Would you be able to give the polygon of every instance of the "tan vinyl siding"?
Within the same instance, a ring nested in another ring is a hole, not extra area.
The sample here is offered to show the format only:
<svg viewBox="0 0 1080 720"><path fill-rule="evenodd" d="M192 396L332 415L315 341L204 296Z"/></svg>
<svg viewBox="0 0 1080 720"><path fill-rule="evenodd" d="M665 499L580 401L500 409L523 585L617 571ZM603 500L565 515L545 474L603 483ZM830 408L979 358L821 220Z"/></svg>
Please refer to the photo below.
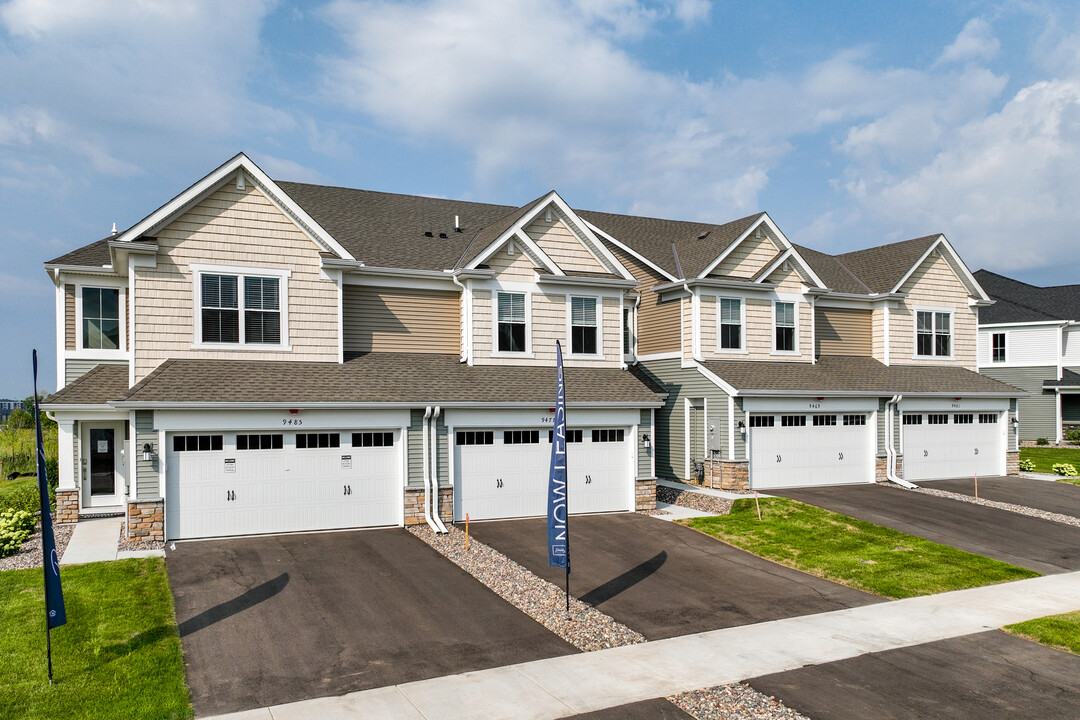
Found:
<svg viewBox="0 0 1080 720"><path fill-rule="evenodd" d="M794 262L789 262L789 270L785 271L782 265L767 277L767 281L775 284L778 292L786 293L799 294L803 292L804 280L794 268Z"/></svg>
<svg viewBox="0 0 1080 720"><path fill-rule="evenodd" d="M540 263L524 250L520 242L514 241L514 254L510 255L506 244L499 248L485 263L494 270L498 279L503 281L526 282L530 283L535 282L536 268L542 267Z"/></svg>
<svg viewBox="0 0 1080 720"><path fill-rule="evenodd" d="M701 350L703 356L716 354L718 325L717 312L719 304L717 296L706 294L701 296L699 301L700 315Z"/></svg>
<svg viewBox="0 0 1080 720"><path fill-rule="evenodd" d="M872 356L872 310L825 308L817 306L816 314L815 337L818 355L845 355Z"/></svg>
<svg viewBox="0 0 1080 720"><path fill-rule="evenodd" d="M885 308L876 307L872 312L871 320L872 328L872 356L881 362L885 362Z"/></svg>
<svg viewBox="0 0 1080 720"><path fill-rule="evenodd" d="M216 359L338 361L337 283L320 277L320 249L258 189L252 186L239 191L229 182L156 234L159 250L156 268L136 268L133 328L139 345L135 350L135 381L139 380L168 358L194 357ZM236 350L207 350L192 348L194 333L193 281L190 263L292 270L288 280L289 322L286 335L292 350L260 350L255 346L238 345Z"/></svg>
<svg viewBox="0 0 1080 720"><path fill-rule="evenodd" d="M691 360L693 357L693 302L691 297L684 297L679 300L681 313L681 322L682 328L681 339L682 355L684 360Z"/></svg>
<svg viewBox="0 0 1080 720"><path fill-rule="evenodd" d="M65 372L64 385L69 385L86 373L98 365L120 365L127 366L127 360L118 360L82 359L69 357L65 362Z"/></svg>
<svg viewBox="0 0 1080 720"><path fill-rule="evenodd" d="M746 354L714 353L715 344L711 346L710 356L725 359L745 359L752 360L809 362L810 357L812 312L809 303L801 302L797 303L798 313L796 335L798 355L773 354L774 336L773 303L771 299L746 298L745 303L745 336Z"/></svg>
<svg viewBox="0 0 1080 720"><path fill-rule="evenodd" d="M750 236L745 239L711 272L709 276L725 276L747 278L753 277L757 273L778 254L779 243L774 244L765 232L760 239Z"/></svg>
<svg viewBox="0 0 1080 720"><path fill-rule="evenodd" d="M64 305L65 349L70 350L76 350L76 285L67 283L64 287Z"/></svg>
<svg viewBox="0 0 1080 720"><path fill-rule="evenodd" d="M343 303L344 349L349 353L384 352L403 352L456 354L460 352L460 312L459 293L452 291L417 290L402 290L345 285Z"/></svg>
<svg viewBox="0 0 1080 720"><path fill-rule="evenodd" d="M159 447L159 436L154 427L154 411L141 410L135 412L135 442L132 451L136 459L136 471L135 492L137 499L152 500L160 498L159 470L159 464L165 456L166 448ZM148 442L154 450L151 460L143 460L142 446Z"/></svg>
<svg viewBox="0 0 1080 720"><path fill-rule="evenodd" d="M525 229L526 234L535 241L544 252L565 272L610 272L589 251L563 221L556 215L552 215L552 222L546 222L541 215Z"/></svg>
<svg viewBox="0 0 1080 720"><path fill-rule="evenodd" d="M898 307L890 311L891 320L890 337L890 355L892 364L921 364L958 365L976 371L977 320L976 309L968 306L968 291L946 261L941 256L927 258L900 290L908 296L898 303ZM953 312L952 331L952 359L934 356L915 356L916 343L914 325L916 307L952 308Z"/></svg>
<svg viewBox="0 0 1080 720"><path fill-rule="evenodd" d="M610 248L616 259L625 266L640 283L635 289L641 295L637 309L637 354L642 355L672 352L680 350L680 328L679 323L680 305L678 301L659 302L659 297L651 288L662 282L666 282L666 278L650 268L636 258L617 248Z"/></svg>

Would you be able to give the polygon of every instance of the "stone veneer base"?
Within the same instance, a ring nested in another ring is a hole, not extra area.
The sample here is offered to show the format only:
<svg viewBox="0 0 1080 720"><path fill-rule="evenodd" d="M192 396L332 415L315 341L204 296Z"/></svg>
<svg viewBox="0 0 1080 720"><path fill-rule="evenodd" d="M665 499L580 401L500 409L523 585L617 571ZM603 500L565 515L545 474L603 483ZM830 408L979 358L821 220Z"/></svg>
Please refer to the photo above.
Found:
<svg viewBox="0 0 1080 720"><path fill-rule="evenodd" d="M650 511L656 509L656 478L637 478L635 485L635 511Z"/></svg>
<svg viewBox="0 0 1080 720"><path fill-rule="evenodd" d="M407 488L405 492L404 519L405 527L426 523L424 506L426 499L426 493L423 489ZM453 522L453 488L440 488L438 493L439 497L439 506L438 511L439 517L446 526Z"/></svg>
<svg viewBox="0 0 1080 720"><path fill-rule="evenodd" d="M128 501L127 510L126 526L128 539L139 540L164 541L164 500L140 500Z"/></svg>
<svg viewBox="0 0 1080 720"><path fill-rule="evenodd" d="M55 523L59 524L72 524L78 522L79 518L79 490L59 490L55 491L56 503Z"/></svg>

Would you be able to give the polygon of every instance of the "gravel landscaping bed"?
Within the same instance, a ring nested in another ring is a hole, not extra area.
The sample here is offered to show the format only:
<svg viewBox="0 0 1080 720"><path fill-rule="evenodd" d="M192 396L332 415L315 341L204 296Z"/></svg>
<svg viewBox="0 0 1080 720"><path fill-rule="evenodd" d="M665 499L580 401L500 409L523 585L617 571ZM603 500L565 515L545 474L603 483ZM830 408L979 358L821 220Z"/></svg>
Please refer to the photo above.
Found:
<svg viewBox="0 0 1080 720"><path fill-rule="evenodd" d="M656 491L657 501L677 505L704 512L720 515L729 514L734 501L687 490L678 489L658 484Z"/></svg>
<svg viewBox="0 0 1080 720"><path fill-rule="evenodd" d="M779 700L761 693L744 683L735 683L684 693L666 698L672 703L698 720L809 720L804 715L783 705Z"/></svg>
<svg viewBox="0 0 1080 720"><path fill-rule="evenodd" d="M122 523L120 527L120 533L118 541L118 551L124 552L129 551L163 550L165 546L164 541L141 540L129 540L126 536L126 523Z"/></svg>
<svg viewBox="0 0 1080 720"><path fill-rule="evenodd" d="M542 579L500 553L473 538L469 539L469 549L465 550L465 532L451 526L448 535L436 535L428 526L412 526L407 530L460 567L508 602L572 645L585 652L647 642L643 636L589 605L571 597L569 616L566 610L564 589ZM684 693L667 699L698 720L808 720L775 699L760 693L742 682ZM730 511L731 502L698 493L681 492L728 505L723 513Z"/></svg>
<svg viewBox="0 0 1080 720"><path fill-rule="evenodd" d="M1039 518L1080 528L1080 518L1015 504L1000 502L942 490L921 487L913 491L944 498L949 498L963 502L987 506L1031 517ZM906 491L909 489L896 487L899 490Z"/></svg>
<svg viewBox="0 0 1080 720"><path fill-rule="evenodd" d="M16 553L0 560L0 571L34 568L42 566L42 547L40 522L35 529L34 533L19 549ZM57 554L58 558L62 557L75 527L71 525L54 525L54 536Z"/></svg>

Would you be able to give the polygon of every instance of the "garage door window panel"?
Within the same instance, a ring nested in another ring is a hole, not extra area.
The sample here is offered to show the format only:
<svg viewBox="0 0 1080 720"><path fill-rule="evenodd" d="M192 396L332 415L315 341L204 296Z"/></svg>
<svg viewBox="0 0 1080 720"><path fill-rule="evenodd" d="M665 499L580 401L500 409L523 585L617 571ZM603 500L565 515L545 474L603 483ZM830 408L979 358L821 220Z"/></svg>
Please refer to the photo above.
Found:
<svg viewBox="0 0 1080 720"><path fill-rule="evenodd" d="M620 443L624 441L624 430L620 429L594 429L592 432L592 442L597 443L618 442Z"/></svg>
<svg viewBox="0 0 1080 720"><path fill-rule="evenodd" d="M456 445L494 445L494 431L458 431L456 434Z"/></svg>
<svg viewBox="0 0 1080 720"><path fill-rule="evenodd" d="M832 426L837 426L837 415L813 415L813 426L817 427Z"/></svg>
<svg viewBox="0 0 1080 720"><path fill-rule="evenodd" d="M270 450L283 449L283 435L279 433L273 434L241 434L237 435L237 451L258 450Z"/></svg>
<svg viewBox="0 0 1080 720"><path fill-rule="evenodd" d="M392 432L363 432L359 433L353 433L351 441L353 447L389 447L393 445L394 436Z"/></svg>
<svg viewBox="0 0 1080 720"><path fill-rule="evenodd" d="M751 415L749 424L751 428L769 428L774 427L775 418L771 415Z"/></svg>
<svg viewBox="0 0 1080 720"><path fill-rule="evenodd" d="M953 422L958 425L965 424L973 424L974 420L973 414L968 413L966 414L953 414Z"/></svg>
<svg viewBox="0 0 1080 720"><path fill-rule="evenodd" d="M998 415L995 413L979 413L979 424L995 424L998 420Z"/></svg>
<svg viewBox="0 0 1080 720"><path fill-rule="evenodd" d="M949 418L948 414L927 414L927 425L945 425L949 423Z"/></svg>
<svg viewBox="0 0 1080 720"><path fill-rule="evenodd" d="M512 431L504 431L503 436L503 445L518 444L539 444L539 430L514 430Z"/></svg>
<svg viewBox="0 0 1080 720"><path fill-rule="evenodd" d="M195 452L218 451L223 449L223 435L177 435L173 437L173 452Z"/></svg>
<svg viewBox="0 0 1080 720"><path fill-rule="evenodd" d="M844 426L866 426L866 415L860 414L855 415L843 415L843 422Z"/></svg>
<svg viewBox="0 0 1080 720"><path fill-rule="evenodd" d="M340 434L336 433L301 433L296 435L296 448L302 449L336 448L340 447Z"/></svg>
<svg viewBox="0 0 1080 720"><path fill-rule="evenodd" d="M783 415L781 418L781 427L806 427L806 415Z"/></svg>
<svg viewBox="0 0 1080 720"><path fill-rule="evenodd" d="M581 443L583 440L583 431L579 429L575 430L567 430L565 439L567 443ZM548 436L548 441L550 444L553 440L553 431L549 431Z"/></svg>

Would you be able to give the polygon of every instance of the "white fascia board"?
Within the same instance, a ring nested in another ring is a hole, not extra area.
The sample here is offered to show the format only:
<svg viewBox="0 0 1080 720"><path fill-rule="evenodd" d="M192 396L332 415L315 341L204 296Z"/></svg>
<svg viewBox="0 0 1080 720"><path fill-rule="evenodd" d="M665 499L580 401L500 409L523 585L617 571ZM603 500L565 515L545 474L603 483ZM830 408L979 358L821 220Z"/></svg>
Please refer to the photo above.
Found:
<svg viewBox="0 0 1080 720"><path fill-rule="evenodd" d="M586 242L583 243L592 256L602 265L606 265L609 270L613 270L627 280L636 280L633 276L607 249L590 227L556 192L551 202L558 208L563 220L571 225L571 229L577 236L579 232ZM597 257L597 251L602 257ZM577 237L580 242L582 237Z"/></svg>
<svg viewBox="0 0 1080 720"><path fill-rule="evenodd" d="M84 274L89 275L118 275L117 270L111 266L89 266L46 264L45 269L53 275L55 283L60 283L60 273Z"/></svg>
<svg viewBox="0 0 1080 720"><path fill-rule="evenodd" d="M1069 321L1061 320L1055 320L1053 321L1040 321L1024 322L1004 323L984 324L980 323L977 328L981 329L999 328L1004 329L1010 328L1021 329L1028 327L1041 326L1053 326L1066 327L1073 323Z"/></svg>
<svg viewBox="0 0 1080 720"><path fill-rule="evenodd" d="M191 186L116 238L117 242L130 242L144 235L152 235L159 229L173 220L229 180L237 172L244 172L277 207L294 221L300 229L321 247L346 259L355 259L249 158L241 152Z"/></svg>
<svg viewBox="0 0 1080 720"><path fill-rule="evenodd" d="M744 397L780 397L784 396L797 397L813 396L818 397L884 397L899 394L893 390L871 391L821 391L809 389L798 389L796 390L742 390L739 394ZM905 399L913 397L940 398L992 398L990 399L1021 397L1033 394L1024 392L1005 393L970 392L935 392L901 393Z"/></svg>
<svg viewBox="0 0 1080 720"><path fill-rule="evenodd" d="M789 248L780 254L770 265L766 266L765 271L761 272L758 280L753 281L754 284L762 284L777 268L781 267L784 262L796 257L793 249ZM801 278L802 273L799 273Z"/></svg>
<svg viewBox="0 0 1080 720"><path fill-rule="evenodd" d="M699 274L698 278L703 278L710 273L740 244L755 230L757 229L767 216L765 213L761 213L757 220L750 225L738 238L730 244ZM786 247L791 247L789 242ZM781 241L786 242L786 238ZM784 236L778 235L782 238Z"/></svg>
<svg viewBox="0 0 1080 720"><path fill-rule="evenodd" d="M110 407L120 409L199 410L298 409L388 409L415 408L430 404L437 404L443 408L515 409L528 408L550 408L555 402L453 402L430 400L431 401L373 403L369 402L292 403L288 402L273 402L263 403L241 402L236 403L220 402L211 403L189 402L116 401L109 403ZM568 408L658 408L663 406L663 401L616 402L588 401L566 402ZM100 406L58 406L59 410L75 410Z"/></svg>
<svg viewBox="0 0 1080 720"><path fill-rule="evenodd" d="M634 288L639 283L635 280L630 280L611 278L594 278L578 276L537 275L537 284L576 286L586 288Z"/></svg>
<svg viewBox="0 0 1080 720"><path fill-rule="evenodd" d="M734 396L739 395L739 391L714 373L710 371L702 365L698 364L696 366L699 372L708 380L719 387L730 396Z"/></svg>
<svg viewBox="0 0 1080 720"><path fill-rule="evenodd" d="M650 260L590 222L583 220L582 222L598 236L615 245L664 277L674 282L678 279L658 266Z"/></svg>

